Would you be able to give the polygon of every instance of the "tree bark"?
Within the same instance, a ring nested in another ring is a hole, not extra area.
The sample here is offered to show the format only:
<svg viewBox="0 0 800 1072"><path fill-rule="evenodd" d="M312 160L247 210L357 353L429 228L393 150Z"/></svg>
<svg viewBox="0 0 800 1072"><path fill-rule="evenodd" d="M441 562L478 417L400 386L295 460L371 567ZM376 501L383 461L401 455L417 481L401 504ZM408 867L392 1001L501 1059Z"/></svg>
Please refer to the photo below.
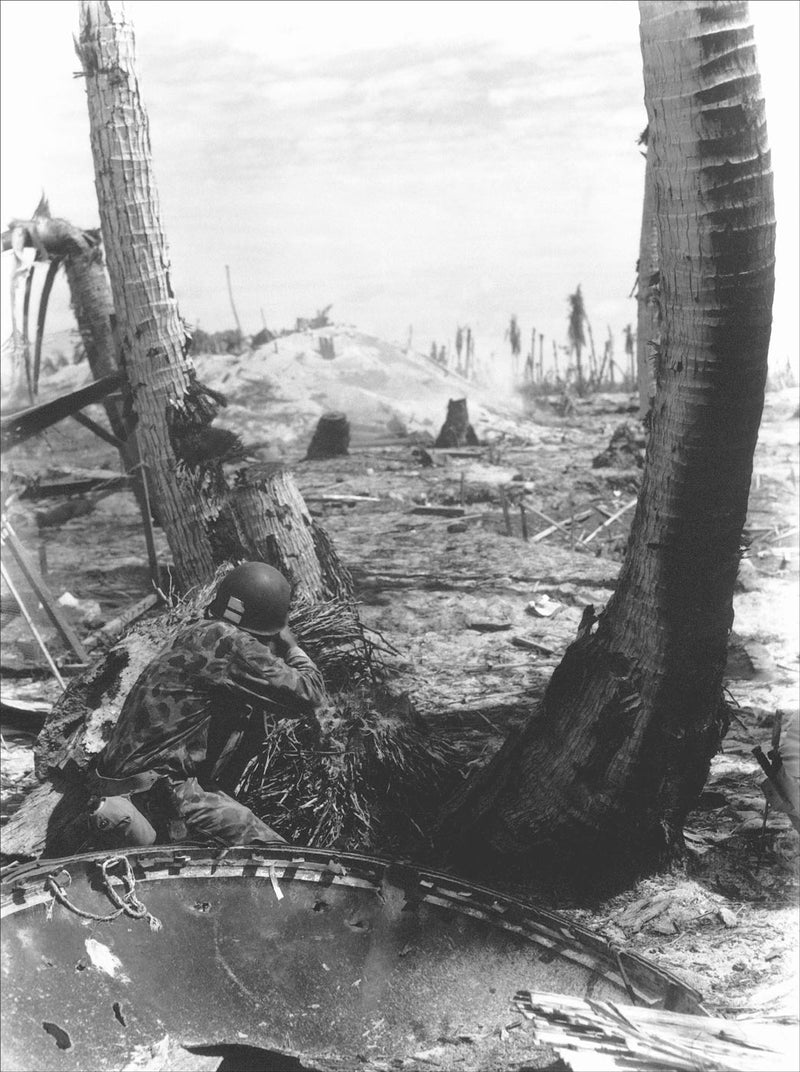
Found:
<svg viewBox="0 0 800 1072"><path fill-rule="evenodd" d="M658 222L656 212L656 199L653 144L648 130L643 206L638 266L637 293L637 369L640 417L644 417L649 410L655 391L657 365L660 346L660 334L658 232Z"/></svg>
<svg viewBox="0 0 800 1072"><path fill-rule="evenodd" d="M138 419L137 436L142 462L147 468L155 506L172 551L179 582L184 588L209 578L215 566L207 527L216 520L216 510L201 492L208 474L183 463L173 429L208 425L217 410L196 381L194 367L188 356L190 341L184 329L170 280L169 259L152 167L148 118L141 100L136 68L133 32L120 2L81 1L79 50L86 79L91 138L102 230L118 327L121 363L129 382Z"/></svg>
<svg viewBox="0 0 800 1072"><path fill-rule="evenodd" d="M70 291L72 305L90 368L95 379L100 379L118 370L114 332L114 307L101 247L97 246L89 250L64 257L64 268ZM131 474L139 460L134 440L128 438L129 427L122 415L122 408L115 399L106 399L103 404L112 432L120 441L120 455L124 471ZM135 485L139 506L143 512L146 508L142 490Z"/></svg>
<svg viewBox="0 0 800 1072"><path fill-rule="evenodd" d="M577 638L554 673L538 710L450 809L443 828L471 847L530 858L544 850L602 866L621 856L648 863L680 845L682 825L706 779L711 760L727 727L722 682L754 451L763 403L774 281L774 225L771 166L753 36L745 2L641 2L640 7L646 102L653 146L663 307L662 358L640 497L617 590L598 621L587 611Z"/></svg>
<svg viewBox="0 0 800 1072"><path fill-rule="evenodd" d="M240 471L236 484L229 492L226 505L213 531L214 557L220 562L239 559L263 560L282 572L292 583L294 598L314 603L334 599L351 599L353 594L352 580L324 529L312 519L291 473L280 467L265 466Z"/></svg>

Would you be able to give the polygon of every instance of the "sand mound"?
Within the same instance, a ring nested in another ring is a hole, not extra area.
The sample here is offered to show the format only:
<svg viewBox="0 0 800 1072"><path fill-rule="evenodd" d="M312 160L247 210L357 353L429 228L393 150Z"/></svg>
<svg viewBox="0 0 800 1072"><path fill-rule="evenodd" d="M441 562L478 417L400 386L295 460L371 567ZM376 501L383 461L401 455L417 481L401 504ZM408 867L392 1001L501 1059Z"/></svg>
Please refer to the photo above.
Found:
<svg viewBox="0 0 800 1072"><path fill-rule="evenodd" d="M199 380L224 394L228 400L216 423L236 431L247 444L255 444L280 454L306 448L320 415L329 411L344 411L350 422L352 443L425 432L435 437L445 419L448 399L467 397L471 422L480 438L495 432L518 432L521 414L520 401L499 390L481 386L436 365L428 356L406 350L350 327L332 326L322 329L292 333L245 354L192 354ZM38 401L47 401L86 385L93 380L87 362L69 363L43 376Z"/></svg>
<svg viewBox="0 0 800 1072"><path fill-rule="evenodd" d="M199 380L226 394L229 404L216 423L236 429L247 442L266 442L278 449L306 444L322 412L343 411L349 418L353 442L416 432L437 434L445 418L448 399L467 397L471 419L479 436L507 422L515 426L519 418L519 405L511 398L494 399L490 391L434 364L429 358L343 326L287 335L245 355L198 355L195 360Z"/></svg>

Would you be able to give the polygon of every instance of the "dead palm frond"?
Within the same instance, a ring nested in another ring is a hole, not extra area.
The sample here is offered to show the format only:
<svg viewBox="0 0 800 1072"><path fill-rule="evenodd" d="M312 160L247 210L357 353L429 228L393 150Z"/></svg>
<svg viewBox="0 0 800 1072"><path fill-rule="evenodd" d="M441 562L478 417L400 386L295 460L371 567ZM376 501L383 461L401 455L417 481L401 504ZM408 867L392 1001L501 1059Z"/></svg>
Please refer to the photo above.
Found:
<svg viewBox="0 0 800 1072"><path fill-rule="evenodd" d="M409 710L406 698L393 698L370 686L333 697L330 714L320 725L281 719L269 732L259 752L246 767L235 794L290 842L352 850L397 851L419 843L445 795L452 789L460 768L459 753L447 740L429 732L424 723Z"/></svg>

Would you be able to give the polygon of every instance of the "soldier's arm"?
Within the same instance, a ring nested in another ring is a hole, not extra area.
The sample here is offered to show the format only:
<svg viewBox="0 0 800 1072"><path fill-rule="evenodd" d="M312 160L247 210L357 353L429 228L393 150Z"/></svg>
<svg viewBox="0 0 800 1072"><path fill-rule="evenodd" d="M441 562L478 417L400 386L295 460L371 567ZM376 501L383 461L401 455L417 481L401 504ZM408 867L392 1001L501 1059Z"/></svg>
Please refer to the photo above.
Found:
<svg viewBox="0 0 800 1072"><path fill-rule="evenodd" d="M291 637L293 643L283 642L283 656L279 656L271 648L244 634L233 653L230 666L230 686L238 693L284 707L285 717L301 717L312 714L328 701L323 679L316 665Z"/></svg>

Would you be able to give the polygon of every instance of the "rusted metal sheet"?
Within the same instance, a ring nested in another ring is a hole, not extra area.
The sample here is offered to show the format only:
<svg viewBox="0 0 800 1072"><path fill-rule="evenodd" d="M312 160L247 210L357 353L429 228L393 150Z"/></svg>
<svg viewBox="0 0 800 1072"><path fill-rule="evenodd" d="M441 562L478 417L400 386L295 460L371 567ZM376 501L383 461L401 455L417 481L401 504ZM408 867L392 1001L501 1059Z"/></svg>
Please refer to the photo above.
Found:
<svg viewBox="0 0 800 1072"><path fill-rule="evenodd" d="M601 939L565 918L487 889L427 870L360 855L270 845L262 850L177 847L134 850L110 864L105 852L14 867L2 875L2 1066L9 1069L118 1070L169 1041L184 1055L240 1044L299 1059L304 1067L325 1070L385 1068L388 1060L470 1069L535 1067L549 1062L513 1006L521 987L698 1012L698 994L635 954L616 953Z"/></svg>

